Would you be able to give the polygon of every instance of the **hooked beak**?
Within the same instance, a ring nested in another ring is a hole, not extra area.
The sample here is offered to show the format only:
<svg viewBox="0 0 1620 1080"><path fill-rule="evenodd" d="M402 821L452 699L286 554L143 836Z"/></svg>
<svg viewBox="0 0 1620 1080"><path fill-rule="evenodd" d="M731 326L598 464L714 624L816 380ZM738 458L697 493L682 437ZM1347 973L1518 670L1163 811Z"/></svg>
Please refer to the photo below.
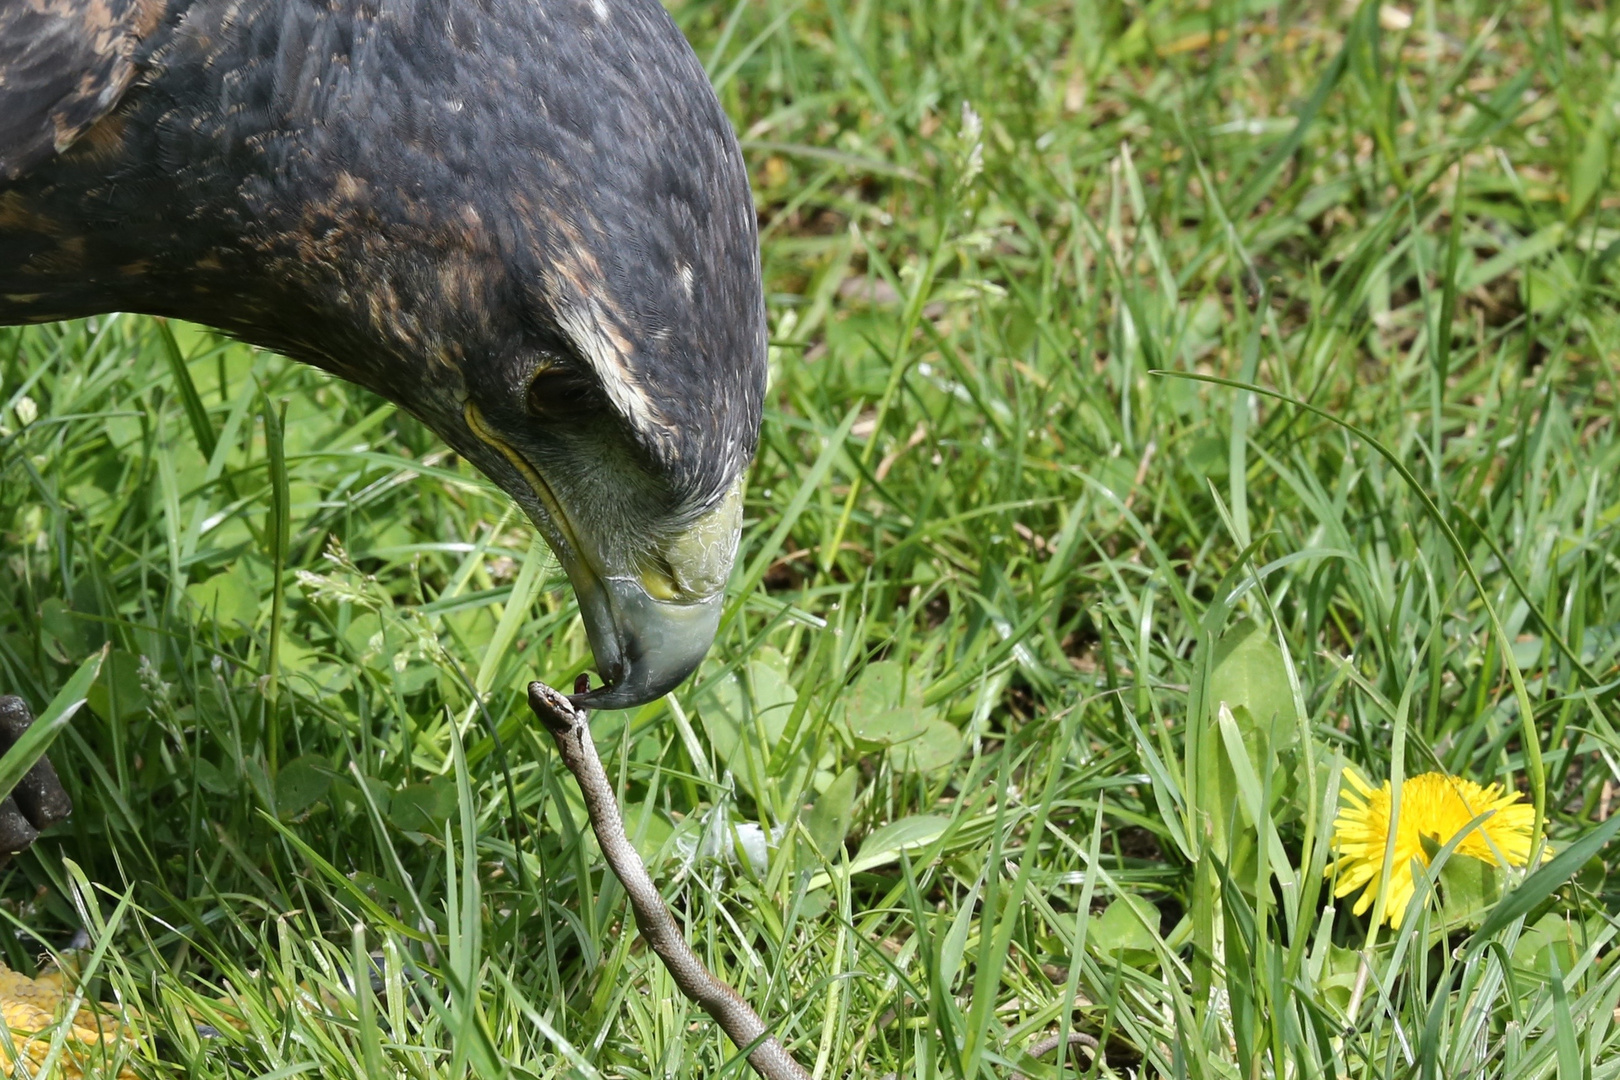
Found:
<svg viewBox="0 0 1620 1080"><path fill-rule="evenodd" d="M672 690L696 669L713 641L722 614L723 587L734 560L741 526L742 483L740 479L718 504L659 544L663 569L642 571L636 578L602 571L543 476L519 451L490 428L475 405L467 403L464 415L470 431L508 459L545 510L549 523L561 536L551 541L575 591L603 686L570 698L576 708L626 709L653 701Z"/></svg>
<svg viewBox="0 0 1620 1080"><path fill-rule="evenodd" d="M578 708L605 709L629 708L655 700L679 685L701 662L715 635L723 607L720 594L692 602L665 601L652 598L637 581L624 578L601 579L587 573L572 578L595 661L606 685L569 699Z"/></svg>

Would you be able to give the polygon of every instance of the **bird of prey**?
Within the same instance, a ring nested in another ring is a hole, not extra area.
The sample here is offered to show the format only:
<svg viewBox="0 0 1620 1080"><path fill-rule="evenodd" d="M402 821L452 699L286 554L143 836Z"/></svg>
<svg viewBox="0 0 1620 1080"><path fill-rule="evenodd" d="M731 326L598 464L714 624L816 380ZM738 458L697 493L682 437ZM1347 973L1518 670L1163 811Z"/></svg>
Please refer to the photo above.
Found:
<svg viewBox="0 0 1620 1080"><path fill-rule="evenodd" d="M712 643L740 532L743 476L757 444L766 374L766 331L755 212L738 142L694 53L657 0L0 0L0 323L30 323L122 310L192 320L309 363L375 391L415 415L513 497L551 544L574 588L603 685L565 700L537 682L529 693L586 792L604 849L631 851L581 709L630 707L662 696L692 672ZM660 954L768 1077L809 1080L754 1013L690 954L667 949L680 934L638 860L611 864L636 901L637 924L663 944ZM0 812L17 820L20 841L67 809L46 763ZM25 705L0 698L0 730L28 725Z"/></svg>
<svg viewBox="0 0 1620 1080"><path fill-rule="evenodd" d="M712 641L739 534L742 478L757 443L766 368L766 332L755 212L738 143L697 58L658 0L0 0L0 325L130 311L191 320L314 365L379 393L423 421L515 499L554 549L574 588L603 685L578 700L591 708L624 708L659 698L693 671Z"/></svg>
<svg viewBox="0 0 1620 1080"><path fill-rule="evenodd" d="M124 310L192 320L316 365L383 395L422 420L514 497L552 546L572 582L604 686L568 699L535 682L528 696L581 785L601 846L631 898L637 923L687 994L709 1011L768 1080L809 1078L737 993L703 970L624 835L612 788L591 743L584 708L629 707L660 697L691 673L712 642L740 531L743 475L757 445L767 364L756 218L739 146L699 63L658 0L0 0L0 323L39 322ZM12 851L68 808L44 761L0 807L0 845ZM23 702L0 698L0 735L29 723Z"/></svg>

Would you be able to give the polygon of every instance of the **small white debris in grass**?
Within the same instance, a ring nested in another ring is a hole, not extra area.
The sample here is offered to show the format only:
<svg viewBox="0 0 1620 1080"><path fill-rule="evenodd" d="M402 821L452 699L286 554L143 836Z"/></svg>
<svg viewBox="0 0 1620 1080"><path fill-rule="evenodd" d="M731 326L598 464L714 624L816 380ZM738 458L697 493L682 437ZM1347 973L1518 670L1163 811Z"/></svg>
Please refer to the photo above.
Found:
<svg viewBox="0 0 1620 1080"><path fill-rule="evenodd" d="M786 832L786 825L776 825L768 832L757 823L733 820L725 803L708 810L699 820L697 830L682 830L677 833L674 843L674 853L685 869L697 865L722 865L739 866L755 877L763 876L769 870L769 852L778 846Z"/></svg>
<svg viewBox="0 0 1620 1080"><path fill-rule="evenodd" d="M1408 29L1412 26L1413 18L1411 14L1393 5L1385 4L1380 6L1378 15L1380 27L1387 31L1400 31Z"/></svg>

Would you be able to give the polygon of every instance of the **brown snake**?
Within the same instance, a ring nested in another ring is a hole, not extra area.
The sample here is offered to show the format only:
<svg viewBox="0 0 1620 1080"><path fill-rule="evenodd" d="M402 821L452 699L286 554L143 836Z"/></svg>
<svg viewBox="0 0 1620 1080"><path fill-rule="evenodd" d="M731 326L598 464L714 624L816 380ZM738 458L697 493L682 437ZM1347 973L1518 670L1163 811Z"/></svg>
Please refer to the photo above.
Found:
<svg viewBox="0 0 1620 1080"><path fill-rule="evenodd" d="M595 749L586 711L575 707L565 695L538 681L529 683L528 698L531 709L552 735L564 763L578 783L594 831L607 863L626 891L639 931L668 970L682 993L706 1011L737 1047L754 1046L747 1060L765 1080L811 1080L751 1007L729 985L713 976L691 949L626 834L616 795ZM1099 1050L1096 1038L1072 1031L1067 1040L1069 1047L1086 1047L1094 1056ZM1053 1035L1029 1048L1029 1055L1039 1058L1057 1048L1062 1040ZM585 675L577 693L589 688ZM1013 1073L1014 1080L1023 1080L1022 1074Z"/></svg>
<svg viewBox="0 0 1620 1080"><path fill-rule="evenodd" d="M811 1080L754 1011L730 986L713 976L691 949L626 834L615 794L592 742L586 711L575 708L565 696L541 682L531 682L528 689L530 707L552 735L562 760L578 782L594 832L608 865L626 890L638 929L674 979L681 992L705 1010L738 1047L754 1046L747 1060L765 1080Z"/></svg>

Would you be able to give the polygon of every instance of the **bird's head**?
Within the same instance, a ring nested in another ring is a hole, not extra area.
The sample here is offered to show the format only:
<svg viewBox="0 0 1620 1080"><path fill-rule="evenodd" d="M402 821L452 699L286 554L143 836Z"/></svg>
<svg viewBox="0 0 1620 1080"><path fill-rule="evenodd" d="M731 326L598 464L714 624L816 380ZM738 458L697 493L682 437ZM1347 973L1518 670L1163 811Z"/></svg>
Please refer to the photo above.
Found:
<svg viewBox="0 0 1620 1080"><path fill-rule="evenodd" d="M603 685L580 702L598 708L631 707L659 697L684 680L705 656L720 619L722 592L734 561L741 522L743 460L710 476L696 475L683 451L708 452L678 437L654 449L635 436L628 420L590 369L560 350L545 357L516 392L469 396L462 417L468 433L478 443L468 454L518 502L549 542L573 585Z"/></svg>
<svg viewBox="0 0 1620 1080"><path fill-rule="evenodd" d="M454 406L434 387L425 417L516 500L547 539L573 586L603 685L580 700L595 708L628 708L660 697L692 673L713 641L740 534L744 477L757 443L766 377L766 327L754 209L739 148L701 69L663 11L654 4L618 5L606 21L591 4L580 4L572 58L556 57L540 95L549 113L541 124L519 119L507 135L515 147L483 160L479 198L466 200L459 227L481 238L463 247L495 254L481 271L471 260L461 282L450 263L437 266L447 349L428 348L447 366Z"/></svg>
<svg viewBox="0 0 1620 1080"><path fill-rule="evenodd" d="M431 34L411 37L418 81L408 108L389 97L368 116L350 103L325 115L322 146L334 146L332 162L308 173L313 192L278 193L272 203L296 206L277 249L299 254L287 277L309 274L308 236L336 237L313 289L301 287L299 305L333 312L278 344L378 390L415 413L514 498L550 543L573 586L603 684L581 701L595 708L626 708L658 698L692 673L713 640L739 537L744 477L757 443L766 373L766 333L757 230L747 174L734 133L692 51L657 2L501 0L462 12L490 11L488 24L464 28L477 50Z"/></svg>
<svg viewBox="0 0 1620 1080"><path fill-rule="evenodd" d="M594 302L581 309L559 306L553 329L528 335L528 344L500 364L484 358L463 363L460 417L444 417L447 437L515 499L549 542L571 582L604 685L579 701L594 708L626 708L657 698L684 680L703 658L715 634L741 528L744 474L757 438L763 377L763 339L748 304L728 321L724 304L689 308L687 333L623 323L602 310L600 284ZM643 290L658 289L657 271L645 263L634 272ZM687 291L680 270L669 266L678 293Z"/></svg>
<svg viewBox="0 0 1620 1080"><path fill-rule="evenodd" d="M546 537L572 582L604 685L585 704L625 708L660 697L694 670L713 639L739 535L743 478L758 439L766 366L765 318L754 207L738 142L698 60L658 0L455 0L441 4L335 0L320 4L174 2L168 14L142 24L133 90L74 146L9 187L0 244L0 315L20 322L121 309L194 319L318 365L379 392L414 413L512 496Z"/></svg>

